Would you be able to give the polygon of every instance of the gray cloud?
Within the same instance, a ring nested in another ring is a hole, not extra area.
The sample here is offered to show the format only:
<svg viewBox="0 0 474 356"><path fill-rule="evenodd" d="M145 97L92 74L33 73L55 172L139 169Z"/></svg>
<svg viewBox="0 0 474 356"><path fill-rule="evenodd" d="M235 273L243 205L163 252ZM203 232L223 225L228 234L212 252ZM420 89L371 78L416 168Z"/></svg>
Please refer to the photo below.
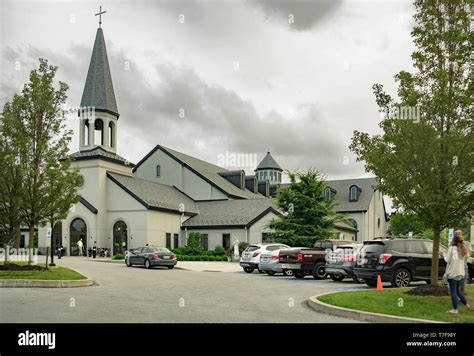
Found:
<svg viewBox="0 0 474 356"><path fill-rule="evenodd" d="M337 9L341 6L343 0L294 0L290 1L286 0L256 0L254 1L247 1L248 4L258 7L268 19L275 20L285 24L289 24L292 29L302 31L311 29L314 25L328 17ZM290 24L288 20L290 14L294 16L294 23Z"/></svg>

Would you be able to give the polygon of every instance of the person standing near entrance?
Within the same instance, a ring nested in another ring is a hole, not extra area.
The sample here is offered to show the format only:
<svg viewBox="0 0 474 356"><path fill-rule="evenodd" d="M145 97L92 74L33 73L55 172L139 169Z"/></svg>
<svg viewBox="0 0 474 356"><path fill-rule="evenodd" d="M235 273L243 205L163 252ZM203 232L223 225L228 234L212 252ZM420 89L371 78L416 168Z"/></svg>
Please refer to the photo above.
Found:
<svg viewBox="0 0 474 356"><path fill-rule="evenodd" d="M83 256L83 243L82 238L77 242L78 252L79 252L79 256Z"/></svg>
<svg viewBox="0 0 474 356"><path fill-rule="evenodd" d="M457 304L458 306L458 299L468 310L470 307L463 293L460 289L460 286L465 277L465 266L468 255L468 250L463 240L462 232L460 233L455 233L446 255L446 260L447 264L446 269L446 275L450 289L452 309L447 312L454 314L458 314Z"/></svg>

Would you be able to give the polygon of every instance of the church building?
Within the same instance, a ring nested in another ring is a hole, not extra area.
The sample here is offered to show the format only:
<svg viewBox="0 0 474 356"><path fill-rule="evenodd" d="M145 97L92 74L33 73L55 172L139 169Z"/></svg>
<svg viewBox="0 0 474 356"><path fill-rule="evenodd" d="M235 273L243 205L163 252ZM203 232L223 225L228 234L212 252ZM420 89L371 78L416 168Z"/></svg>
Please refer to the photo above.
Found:
<svg viewBox="0 0 474 356"><path fill-rule="evenodd" d="M85 251L96 243L98 248L107 248L112 255L128 249L150 244L172 248L184 246L190 232L201 232L203 249L214 249L217 245L228 249L235 240L251 243L267 242L271 231L267 226L271 220L282 216L273 199L278 188L286 188L288 184L282 184L282 169L269 152L256 168L254 175L247 175L244 170L229 170L158 144L135 165L117 154L117 133L121 119L115 95L103 31L99 26L96 35L79 111L79 151L72 154L74 158L73 166L78 167L82 178L82 183L79 189L80 201L72 207L67 218L56 223L52 231L57 246L64 246L67 255L78 255L77 241L82 240ZM334 229L334 238L360 241L384 235L386 231L386 217L382 194L376 190L374 178L352 180L328 181L327 197L333 194L338 202L338 211L351 216L351 224L338 224ZM38 232L40 250L51 244L47 238L49 227L41 227Z"/></svg>
<svg viewBox="0 0 474 356"><path fill-rule="evenodd" d="M269 221L281 215L270 196L270 176L260 174L260 169L255 170L257 175L246 175L244 170L231 171L161 145L157 145L136 166L117 154L117 132L121 118L114 92L112 77L108 61L103 29L99 27L97 31L80 107L79 151L72 154L74 158L73 166L78 167L82 178L82 184L79 189L80 201L72 207L67 218L55 224L53 231L57 245L64 246L67 255L78 255L77 241L82 240L85 250L96 242L98 248L107 248L114 254L129 248L142 246L146 244L164 246L171 248L185 245L188 234L196 230L203 235L202 244L205 249L213 249L218 245L228 248L235 239L251 243L262 242L262 235L270 231L265 227ZM41 227L39 231L39 247L43 248L51 243L46 239L48 227ZM282 180L280 168L278 179Z"/></svg>

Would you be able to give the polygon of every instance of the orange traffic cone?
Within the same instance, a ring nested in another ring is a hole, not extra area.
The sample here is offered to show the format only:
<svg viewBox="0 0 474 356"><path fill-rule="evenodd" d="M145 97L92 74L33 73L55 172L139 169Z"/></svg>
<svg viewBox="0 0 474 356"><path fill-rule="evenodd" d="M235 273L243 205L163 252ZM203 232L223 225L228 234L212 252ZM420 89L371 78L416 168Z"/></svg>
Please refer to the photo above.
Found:
<svg viewBox="0 0 474 356"><path fill-rule="evenodd" d="M377 283L376 290L384 290L382 283L381 277L379 273L377 276Z"/></svg>

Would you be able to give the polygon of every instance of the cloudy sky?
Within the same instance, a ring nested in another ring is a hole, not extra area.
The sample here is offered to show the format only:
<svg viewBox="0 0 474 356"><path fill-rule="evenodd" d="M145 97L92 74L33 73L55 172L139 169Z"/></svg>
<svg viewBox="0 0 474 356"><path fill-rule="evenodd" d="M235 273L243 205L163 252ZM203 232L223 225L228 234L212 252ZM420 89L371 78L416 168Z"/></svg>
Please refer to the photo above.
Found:
<svg viewBox="0 0 474 356"><path fill-rule="evenodd" d="M347 148L355 129L376 134L380 118L371 88L374 83L383 83L390 93L395 91L393 76L402 69L411 70L410 55L414 48L410 36L414 8L411 1L298 0L198 1L191 0L147 1L22 1L0 0L1 44L1 72L0 105L20 90L40 56L59 66L57 78L70 86L68 105L74 107L80 103L98 21L94 15L101 4L107 12L103 17L103 27L119 111L118 153L135 163L158 143L215 163L226 154L248 154L250 158L260 160L269 148L282 167L293 170L315 167L325 172L330 179L362 177L368 174ZM67 124L77 132L78 120L72 115ZM70 151L79 149L76 134ZM250 172L253 167L241 167Z"/></svg>

